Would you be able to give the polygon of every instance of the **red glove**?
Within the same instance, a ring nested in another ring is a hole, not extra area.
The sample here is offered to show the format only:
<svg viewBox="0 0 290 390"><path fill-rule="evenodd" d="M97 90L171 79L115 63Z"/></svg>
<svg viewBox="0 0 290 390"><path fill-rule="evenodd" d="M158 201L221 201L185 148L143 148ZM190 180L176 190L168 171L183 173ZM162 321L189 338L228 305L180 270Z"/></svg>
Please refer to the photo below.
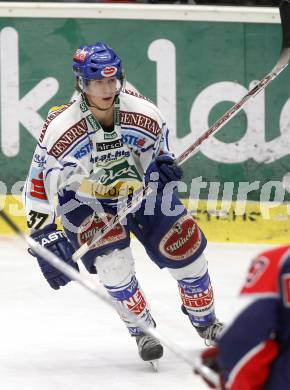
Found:
<svg viewBox="0 0 290 390"><path fill-rule="evenodd" d="M201 351L199 359L198 359L194 368L194 372L199 375L209 387L213 389L226 390L224 383L223 377L218 362L218 347L211 347Z"/></svg>

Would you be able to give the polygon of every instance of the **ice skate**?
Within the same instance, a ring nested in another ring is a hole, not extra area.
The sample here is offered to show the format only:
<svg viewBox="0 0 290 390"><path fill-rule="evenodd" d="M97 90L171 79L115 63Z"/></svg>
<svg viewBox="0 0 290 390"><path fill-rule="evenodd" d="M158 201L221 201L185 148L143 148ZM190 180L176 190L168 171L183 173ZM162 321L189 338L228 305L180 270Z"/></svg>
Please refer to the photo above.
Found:
<svg viewBox="0 0 290 390"><path fill-rule="evenodd" d="M195 327L200 337L203 338L206 346L214 346L218 336L221 332L224 326L225 325L217 320L215 322L209 325Z"/></svg>
<svg viewBox="0 0 290 390"><path fill-rule="evenodd" d="M155 372L158 371L158 361L163 355L163 348L159 341L159 340L150 335L142 334L138 336L136 336L136 341L138 348L139 356L140 356L142 360L147 361L151 364L152 367Z"/></svg>
<svg viewBox="0 0 290 390"><path fill-rule="evenodd" d="M224 326L224 324L216 319L214 322L208 325L200 326L194 326L198 333L201 338L203 338L206 346L214 346L216 341L217 337L222 330ZM184 314L188 316L189 316L188 312L184 305L181 305L181 309ZM192 323L190 319L189 317L189 319L192 325Z"/></svg>

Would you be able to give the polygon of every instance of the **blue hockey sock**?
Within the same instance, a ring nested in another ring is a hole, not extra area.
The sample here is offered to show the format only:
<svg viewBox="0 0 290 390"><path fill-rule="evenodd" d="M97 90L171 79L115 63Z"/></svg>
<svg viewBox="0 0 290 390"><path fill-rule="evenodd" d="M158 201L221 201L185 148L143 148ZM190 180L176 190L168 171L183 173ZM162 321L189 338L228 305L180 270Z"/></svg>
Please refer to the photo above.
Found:
<svg viewBox="0 0 290 390"><path fill-rule="evenodd" d="M119 314L121 318L124 322L132 336L137 336L143 334L143 330L139 327L135 326L133 322L129 319L124 308L128 310L134 314L139 318L143 319L147 326L155 327L155 323L152 317L145 297L143 292L140 287L138 281L134 275L129 282L125 285L121 286L104 286L112 298L113 297L117 303L118 301L117 309Z"/></svg>
<svg viewBox="0 0 290 390"><path fill-rule="evenodd" d="M214 305L214 298L210 280L208 273L207 271L202 277L196 278L185 278L181 280L178 280L179 290L183 305L189 317L191 322L195 327L202 326L206 326L214 322L216 318L215 314Z"/></svg>

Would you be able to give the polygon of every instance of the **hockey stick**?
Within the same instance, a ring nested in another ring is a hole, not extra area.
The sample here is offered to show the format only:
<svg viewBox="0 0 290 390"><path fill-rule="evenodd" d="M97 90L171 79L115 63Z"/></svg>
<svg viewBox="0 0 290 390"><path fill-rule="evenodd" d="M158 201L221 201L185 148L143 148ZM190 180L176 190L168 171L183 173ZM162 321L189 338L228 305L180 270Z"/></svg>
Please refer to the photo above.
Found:
<svg viewBox="0 0 290 390"><path fill-rule="evenodd" d="M290 60L290 0L283 0L279 5L282 29L282 47L278 61L274 68L252 89L238 102L221 116L213 125L190 146L177 158L177 163L180 165L184 163L187 159L197 152L200 145L213 134L219 130L243 108L246 103L269 85L287 66ZM74 253L73 258L75 262L84 255L114 227L124 218L136 208L144 198L147 197L154 191L148 186L143 189L136 192L131 201L128 201L127 205L104 226L97 231L92 241L85 243Z"/></svg>
<svg viewBox="0 0 290 390"><path fill-rule="evenodd" d="M53 253L22 232L7 214L7 213L0 209L0 215L9 226L22 240L26 241L30 248L37 254L45 259L48 263L71 279L78 283L102 301L115 310L116 310L115 301L110 298L109 296L102 293L97 285L86 275L80 273L60 259ZM214 383L218 383L218 376L213 372L202 364L199 357L199 351L194 351L193 357L191 357L171 340L161 334L154 328L149 327L144 320L137 318L134 314L124 307L125 312L130 321L140 328L146 333L156 338L165 346L190 366L194 371L201 372Z"/></svg>

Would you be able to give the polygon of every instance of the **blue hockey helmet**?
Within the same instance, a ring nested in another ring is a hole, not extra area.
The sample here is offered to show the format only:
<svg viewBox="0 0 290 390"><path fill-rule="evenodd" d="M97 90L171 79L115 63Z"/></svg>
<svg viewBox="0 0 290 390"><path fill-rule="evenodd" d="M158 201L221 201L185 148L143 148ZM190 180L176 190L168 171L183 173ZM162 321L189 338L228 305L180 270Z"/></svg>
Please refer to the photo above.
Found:
<svg viewBox="0 0 290 390"><path fill-rule="evenodd" d="M78 48L74 54L73 59L73 71L76 77L83 80L85 82L92 80L115 77L123 81L124 77L124 73L122 68L122 64L121 60L113 50L108 46L104 43L98 42L94 45L83 45Z"/></svg>

